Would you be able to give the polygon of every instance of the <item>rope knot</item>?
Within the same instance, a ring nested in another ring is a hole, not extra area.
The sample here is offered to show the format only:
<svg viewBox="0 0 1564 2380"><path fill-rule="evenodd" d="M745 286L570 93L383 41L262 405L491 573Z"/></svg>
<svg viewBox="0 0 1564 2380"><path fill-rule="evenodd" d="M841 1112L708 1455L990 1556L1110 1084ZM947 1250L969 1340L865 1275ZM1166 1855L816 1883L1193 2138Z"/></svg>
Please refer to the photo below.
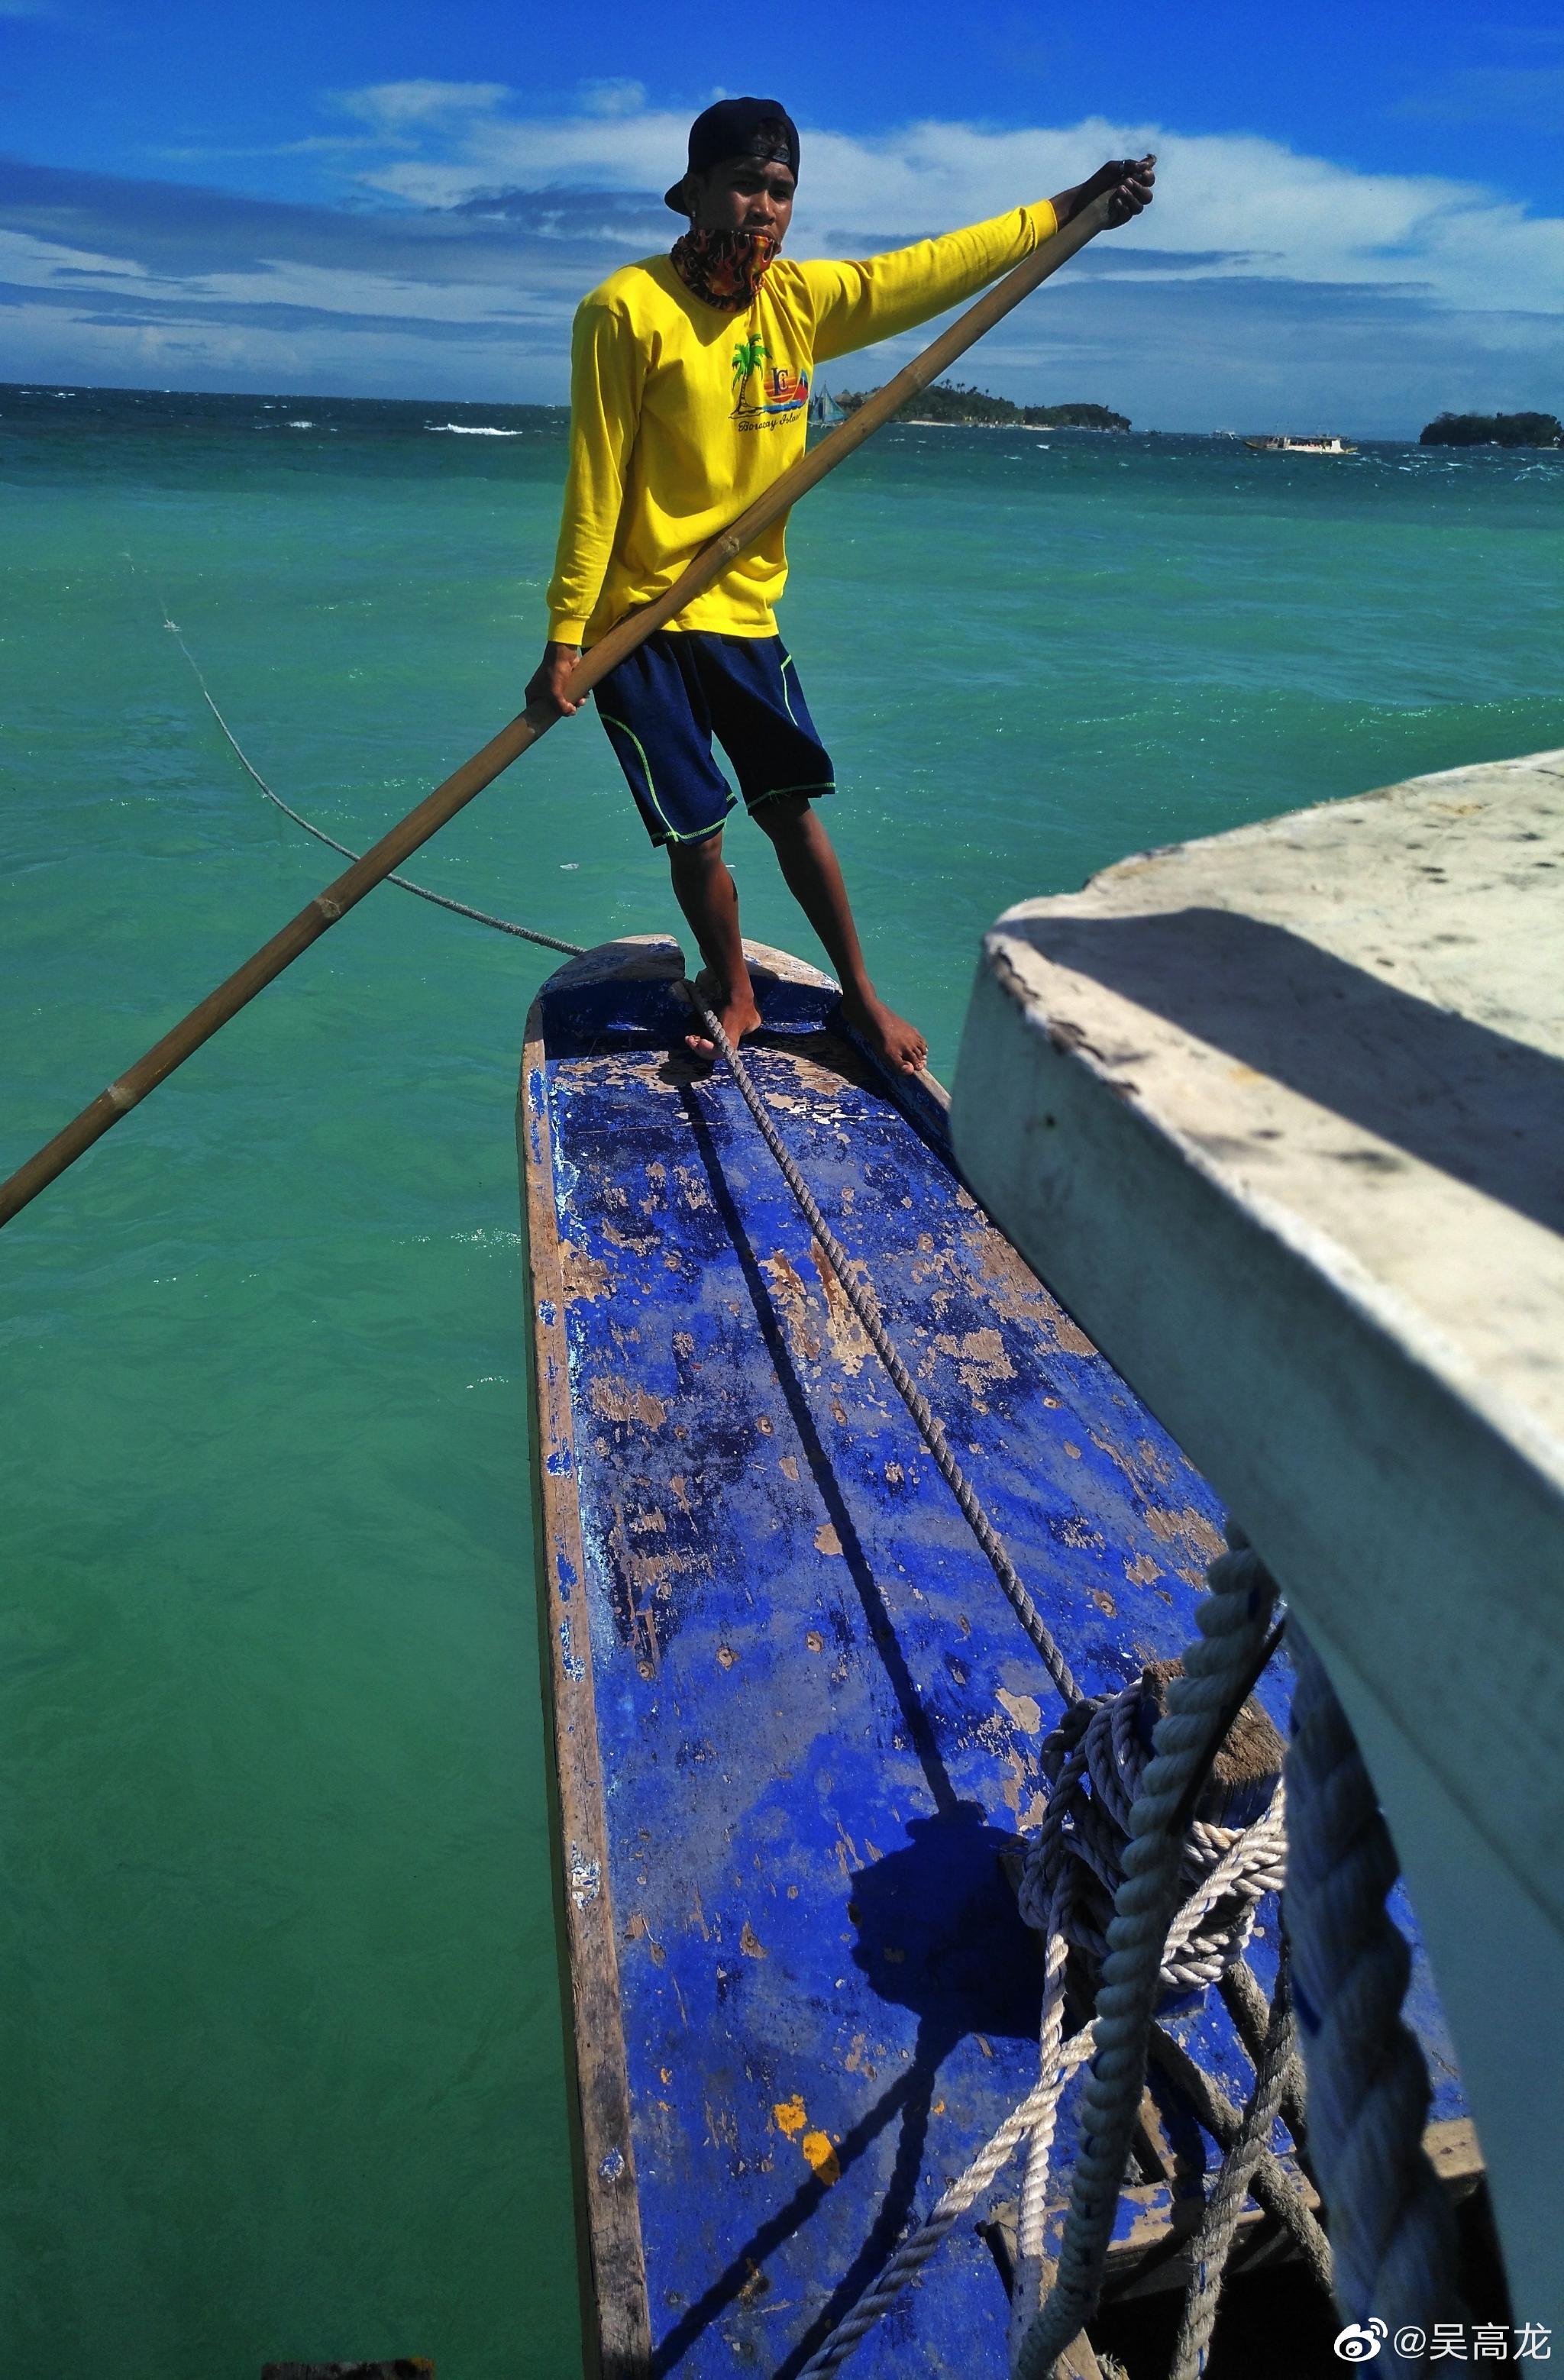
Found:
<svg viewBox="0 0 1564 2380"><path fill-rule="evenodd" d="M1168 1709L1168 1685L1182 1672L1179 1661L1151 1663L1125 1688L1072 1705L1040 1748L1039 1763L1048 1786L1048 1811L1027 1851L1020 1893L1021 1914L1037 1932L1064 1938L1081 1998L1090 1998L1101 1968L1137 1791L1153 1755L1156 1732ZM1180 1992L1199 1990L1218 1979L1245 1949L1258 1900L1285 1880L1280 1781L1284 1744L1265 1711L1252 1698L1244 1703L1214 1763L1186 1835L1180 1865L1180 1914L1161 1966L1164 1987Z"/></svg>

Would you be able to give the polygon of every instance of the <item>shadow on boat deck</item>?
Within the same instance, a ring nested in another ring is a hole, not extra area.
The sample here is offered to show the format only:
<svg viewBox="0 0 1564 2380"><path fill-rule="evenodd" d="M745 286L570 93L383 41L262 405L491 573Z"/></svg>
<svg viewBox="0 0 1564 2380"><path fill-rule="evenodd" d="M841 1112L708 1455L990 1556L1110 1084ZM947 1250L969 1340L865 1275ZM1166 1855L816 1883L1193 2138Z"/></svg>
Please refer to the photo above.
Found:
<svg viewBox="0 0 1564 2380"><path fill-rule="evenodd" d="M871 1643L884 1668L935 1809L909 1823L907 1844L849 1876L847 1915L856 1933L851 1957L878 1997L917 2015L912 2060L836 2144L830 2176L814 2173L757 2229L656 2347L651 2365L657 2378L673 2372L702 2335L734 2302L753 2303L769 2289L765 2262L811 2221L831 2189L893 2122L901 2127L891 2172L860 2244L817 2315L774 2369L773 2380L794 2377L880 2271L914 2216L939 2071L956 2045L973 2035L1035 2038L1040 2013L1040 1968L999 1862L1014 1839L988 1824L979 1805L958 1797L835 1472L698 1104L686 1089L680 1093L713 1200L736 1254L758 1327L863 1610Z"/></svg>

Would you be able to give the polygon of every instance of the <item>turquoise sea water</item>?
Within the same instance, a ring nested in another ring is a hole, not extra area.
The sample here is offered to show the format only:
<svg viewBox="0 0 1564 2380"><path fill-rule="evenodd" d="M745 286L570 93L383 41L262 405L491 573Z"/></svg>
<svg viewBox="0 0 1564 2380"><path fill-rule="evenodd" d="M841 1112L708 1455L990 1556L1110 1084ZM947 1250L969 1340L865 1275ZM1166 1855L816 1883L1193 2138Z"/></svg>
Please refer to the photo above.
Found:
<svg viewBox="0 0 1564 2380"><path fill-rule="evenodd" d="M8 1869L0 1970L6 2368L26 2380L252 2380L265 2359L426 2352L446 2380L567 2374L576 2350L558 2005L546 1866L512 1100L525 1013L546 956L382 889L0 1238L6 1640L0 1715ZM1250 457L1231 441L891 431L798 513L785 628L845 790L830 810L881 989L921 1022L948 1073L981 929L1012 899L1068 886L1122 853L1458 762L1564 743L1564 456L1373 447L1351 462ZM515 711L537 652L564 451L558 418L494 408L36 395L0 390L0 1171L17 1163L333 874L336 863L264 804L220 740L160 612L167 601L255 763L299 807L358 848ZM411 868L457 896L581 941L674 925L671 901L594 722L558 729ZM729 836L751 933L818 955L743 819Z"/></svg>

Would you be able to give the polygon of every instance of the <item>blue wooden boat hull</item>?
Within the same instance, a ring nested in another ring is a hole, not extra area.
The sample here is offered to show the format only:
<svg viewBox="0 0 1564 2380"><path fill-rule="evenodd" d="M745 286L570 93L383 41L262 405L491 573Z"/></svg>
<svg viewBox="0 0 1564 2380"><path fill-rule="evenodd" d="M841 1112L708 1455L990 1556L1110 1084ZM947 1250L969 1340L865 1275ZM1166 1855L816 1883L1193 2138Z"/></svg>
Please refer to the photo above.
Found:
<svg viewBox="0 0 1564 2380"><path fill-rule="evenodd" d="M610 2374L794 2374L1036 2078L1039 1968L1000 1858L1040 1813L1036 1753L1061 1706L725 1074L690 1080L674 946L627 941L569 963L544 985L529 1019L517 1120L527 1182L545 1663L552 1712L562 1930L575 2090L588 2356ZM964 1190L932 1091L883 1079L842 1028L833 987L794 960L759 952L768 1031L746 1048L759 1091L926 1390L1086 1692L1115 1688L1184 1645L1221 1516L1208 1487ZM968 2217L855 2359L855 2374L1003 2374L1008 2305L996 2257ZM1158 2124L1119 2213L1117 2281L1149 2257L1166 2280L1218 2151L1173 2094L1154 2082ZM1411 2008L1434 2073L1437 2145L1452 2173L1476 2161L1445 2029L1419 1955ZM1242 2103L1253 2071L1216 1994L1166 2019L1202 2066ZM1264 1903L1251 1955L1262 1984L1274 1973L1277 1912ZM1259 1696L1284 1725L1289 1677L1279 1661ZM1062 2197L1075 2147L1068 2098L1055 2154Z"/></svg>

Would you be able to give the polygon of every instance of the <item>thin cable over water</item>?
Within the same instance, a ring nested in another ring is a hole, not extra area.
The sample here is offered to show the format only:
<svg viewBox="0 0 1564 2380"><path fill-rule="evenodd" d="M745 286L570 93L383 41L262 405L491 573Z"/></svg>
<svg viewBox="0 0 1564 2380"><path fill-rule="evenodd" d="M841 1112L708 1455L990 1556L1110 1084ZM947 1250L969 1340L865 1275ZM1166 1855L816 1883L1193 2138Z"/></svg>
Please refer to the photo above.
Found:
<svg viewBox="0 0 1564 2380"><path fill-rule="evenodd" d="M311 836L354 862L361 856L298 812L278 795L251 762L230 728L180 630L164 608L164 626L174 637L191 669L210 710L242 767L268 800ZM385 880L426 901L510 935L571 955L581 955L587 947L515 923L460 902L394 872Z"/></svg>

